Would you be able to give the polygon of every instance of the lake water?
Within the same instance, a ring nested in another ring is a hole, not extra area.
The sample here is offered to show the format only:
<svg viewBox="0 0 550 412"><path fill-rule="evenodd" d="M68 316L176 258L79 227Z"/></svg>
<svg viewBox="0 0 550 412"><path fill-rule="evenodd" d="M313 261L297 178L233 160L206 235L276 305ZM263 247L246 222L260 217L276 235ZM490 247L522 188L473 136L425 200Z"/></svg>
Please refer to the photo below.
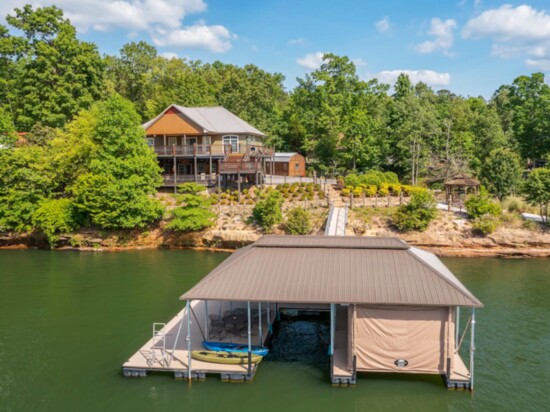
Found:
<svg viewBox="0 0 550 412"><path fill-rule="evenodd" d="M85 253L24 250L20 251L0 251L0 411L225 411L472 411L549 411L550 404L550 260L444 259L461 280L486 306L477 312L476 393L448 391L439 377L371 374L359 375L357 386L352 388L331 388L326 363L273 360L262 363L254 381L249 384L221 383L218 377L211 377L205 382L188 383L174 380L171 374L160 374L141 379L123 378L120 365L150 337L152 321L168 321L183 305L177 298L228 255L219 253L191 251L138 251L115 253ZM291 326L285 333L294 333Z"/></svg>

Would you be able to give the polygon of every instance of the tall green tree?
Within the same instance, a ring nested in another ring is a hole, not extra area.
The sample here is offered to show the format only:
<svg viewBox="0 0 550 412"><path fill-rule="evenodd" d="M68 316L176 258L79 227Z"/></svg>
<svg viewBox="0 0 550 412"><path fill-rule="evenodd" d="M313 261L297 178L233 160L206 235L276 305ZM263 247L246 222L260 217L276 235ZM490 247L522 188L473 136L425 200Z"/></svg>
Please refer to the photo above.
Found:
<svg viewBox="0 0 550 412"><path fill-rule="evenodd" d="M507 148L501 148L491 151L488 157L483 164L482 169L482 176L484 184L489 190L493 194L500 200L504 199L505 197L516 193L520 182L522 170L519 155Z"/></svg>
<svg viewBox="0 0 550 412"><path fill-rule="evenodd" d="M154 196L160 183L160 170L154 154L147 145L144 138L144 132L140 125L140 118L131 103L118 95L114 95L105 101L98 104L94 109L95 121L90 134L96 148L91 154L88 172L79 176L72 190L75 198L74 205L91 224L99 227L111 229L121 229L143 227L161 217L162 208Z"/></svg>
<svg viewBox="0 0 550 412"><path fill-rule="evenodd" d="M550 86L544 82L544 74L540 73L535 73L530 76L521 76L515 79L509 90L510 98L510 104L513 115L513 129L521 151L523 158L527 159L536 160L544 158L550 151Z"/></svg>
<svg viewBox="0 0 550 412"><path fill-rule="evenodd" d="M90 107L93 102L100 97L103 84L103 62L94 44L80 41L76 38L76 30L63 15L62 11L54 6L34 9L31 5L26 5L22 9L16 8L13 15L7 15L6 22L23 35L9 34L5 27L0 27L0 70L12 76L7 80L3 79L0 85L15 90L8 95L11 110L13 110L15 123L19 130L28 131L35 123L40 122L45 126L61 127L81 109Z"/></svg>
<svg viewBox="0 0 550 412"><path fill-rule="evenodd" d="M532 171L529 175L524 186L524 191L527 199L531 204L539 207L539 212L543 222L549 223L550 201L550 168L539 168Z"/></svg>

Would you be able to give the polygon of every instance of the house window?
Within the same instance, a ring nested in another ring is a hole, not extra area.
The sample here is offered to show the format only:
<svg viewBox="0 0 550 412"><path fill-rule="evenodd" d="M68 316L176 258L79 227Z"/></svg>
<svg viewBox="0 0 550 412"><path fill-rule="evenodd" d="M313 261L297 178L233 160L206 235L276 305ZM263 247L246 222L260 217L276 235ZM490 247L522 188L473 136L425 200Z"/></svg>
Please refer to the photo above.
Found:
<svg viewBox="0 0 550 412"><path fill-rule="evenodd" d="M296 162L295 165L295 170L298 171L300 167L300 163L298 162Z"/></svg>
<svg viewBox="0 0 550 412"><path fill-rule="evenodd" d="M177 145L177 137L173 136L172 137L168 137L168 145L170 146Z"/></svg>
<svg viewBox="0 0 550 412"><path fill-rule="evenodd" d="M231 145L231 149L233 153L238 153L239 151L239 140L238 136L233 135L229 135L227 136L223 136L223 140L224 146L227 145Z"/></svg>
<svg viewBox="0 0 550 412"><path fill-rule="evenodd" d="M197 166L197 170L198 174L206 173L205 172L205 164L203 163L198 163Z"/></svg>
<svg viewBox="0 0 550 412"><path fill-rule="evenodd" d="M156 140L152 137L147 137L147 143L149 147L153 147L154 146L154 142Z"/></svg>

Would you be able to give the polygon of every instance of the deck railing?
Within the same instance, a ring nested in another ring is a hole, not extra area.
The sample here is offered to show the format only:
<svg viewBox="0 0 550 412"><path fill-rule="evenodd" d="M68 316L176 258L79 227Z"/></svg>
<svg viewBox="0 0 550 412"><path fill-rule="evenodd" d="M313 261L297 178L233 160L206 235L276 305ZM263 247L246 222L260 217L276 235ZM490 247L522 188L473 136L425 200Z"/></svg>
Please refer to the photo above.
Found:
<svg viewBox="0 0 550 412"><path fill-rule="evenodd" d="M261 163L256 161L244 161L232 162L224 161L220 163L220 173L253 173L262 171Z"/></svg>
<svg viewBox="0 0 550 412"><path fill-rule="evenodd" d="M230 145L194 144L192 145L162 145L152 146L155 153L162 156L177 156L186 155L190 156L199 155L225 155L233 153L237 153L246 154L253 157L268 157L272 155L273 150L269 148L257 145L240 144L237 151Z"/></svg>
<svg viewBox="0 0 550 412"><path fill-rule="evenodd" d="M178 175L174 176L173 174L163 174L163 186L173 186L189 182L195 182L195 175ZM211 175L202 173L196 176L196 182L200 184L211 185L215 183L217 178L216 174Z"/></svg>

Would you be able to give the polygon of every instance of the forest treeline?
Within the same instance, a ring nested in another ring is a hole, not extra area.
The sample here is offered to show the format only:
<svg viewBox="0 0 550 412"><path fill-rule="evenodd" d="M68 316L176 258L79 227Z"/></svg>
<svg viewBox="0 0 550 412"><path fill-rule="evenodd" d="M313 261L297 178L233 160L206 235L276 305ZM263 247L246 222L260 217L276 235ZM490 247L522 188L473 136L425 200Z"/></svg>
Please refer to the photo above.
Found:
<svg viewBox="0 0 550 412"><path fill-rule="evenodd" d="M281 150L297 151L308 156L313 166L322 171L342 174L354 170L380 169L393 171L414 184L422 180L437 182L463 170L483 176L483 164L497 150L509 149L508 155L525 165L546 158L550 152L550 88L541 73L519 77L510 84L501 86L488 101L481 97L464 97L447 90L434 91L424 83L413 85L407 75L401 75L392 89L376 80L362 80L357 74L355 64L347 57L326 53L322 67L298 79L296 88L287 92L283 86L284 76L279 73L270 73L252 64L241 67L216 61L212 63L160 56L155 47L145 42L125 44L117 56L101 56L95 44L78 40L75 29L57 7L36 8L27 6L7 16L8 27L0 26L0 87L1 127L27 132L39 127L63 128L81 110L90 108L94 102L116 93L131 101L143 121L155 116L171 103L187 106L221 105L268 134L270 144Z"/></svg>

